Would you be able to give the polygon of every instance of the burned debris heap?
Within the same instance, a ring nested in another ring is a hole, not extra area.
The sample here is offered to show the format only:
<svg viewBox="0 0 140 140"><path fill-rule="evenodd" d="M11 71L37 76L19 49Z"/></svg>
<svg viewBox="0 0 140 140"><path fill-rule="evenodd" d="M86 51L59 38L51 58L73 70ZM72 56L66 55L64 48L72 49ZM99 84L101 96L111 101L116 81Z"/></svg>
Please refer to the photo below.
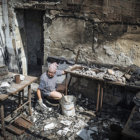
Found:
<svg viewBox="0 0 140 140"><path fill-rule="evenodd" d="M111 82L112 80L112 84L117 84L117 83L121 85L136 86L136 87L140 85L140 68L136 66L123 67L115 66L108 65L108 67L106 67L102 64L94 64L89 67L89 66L76 65L72 66L68 69L66 71L72 74L81 76L86 77L92 78L95 79L102 81ZM110 67L112 68L107 68Z"/></svg>

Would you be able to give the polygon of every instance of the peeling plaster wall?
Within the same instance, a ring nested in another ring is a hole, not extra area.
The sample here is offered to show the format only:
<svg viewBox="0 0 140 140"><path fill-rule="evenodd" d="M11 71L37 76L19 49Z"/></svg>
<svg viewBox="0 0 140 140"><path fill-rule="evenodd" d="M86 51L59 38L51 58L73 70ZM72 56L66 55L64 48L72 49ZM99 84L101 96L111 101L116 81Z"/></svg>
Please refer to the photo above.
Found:
<svg viewBox="0 0 140 140"><path fill-rule="evenodd" d="M64 57L68 59L75 59L75 57L77 50L80 45L83 45L90 53L90 50L92 50L93 30L92 23L91 23L88 21L83 20L76 18L63 17L59 17L51 20L51 25L48 25L46 22L44 28L45 29L44 34L45 41L44 45L45 49L44 48L45 56L45 57L49 56L53 56ZM47 59L45 58L44 58L45 60ZM47 16L46 18L48 18Z"/></svg>
<svg viewBox="0 0 140 140"><path fill-rule="evenodd" d="M68 59L73 59L76 57L76 53L79 46L81 46L81 53L80 51L81 56L78 61L80 61L86 62L84 63L95 61L106 63L121 65L125 66L133 64L140 66L140 59L139 61L140 55L139 51L140 47L140 42L138 38L140 37L139 25L131 25L123 24L115 23L117 24L103 23L98 23L98 24L82 18L76 17L69 17L63 13L65 15L57 16L61 14L57 11L52 10L49 14L47 12L46 14L44 26L44 39L45 37L44 46L44 52L45 54L44 63L48 55L49 56L62 56Z"/></svg>
<svg viewBox="0 0 140 140"><path fill-rule="evenodd" d="M15 48L13 44L14 44L12 31L10 22L9 21L11 14L10 16L9 10L11 9L9 9L7 0L2 0L2 6L3 22L3 29L5 40L5 50L7 58L6 56L5 60L7 67L8 65L9 71L18 72L18 67L17 60L15 54Z"/></svg>
<svg viewBox="0 0 140 140"><path fill-rule="evenodd" d="M28 61L27 52L26 39L26 35L24 25L25 27L24 22L24 11L22 10L18 11L18 13L16 10L15 14L13 11L12 13L14 14L15 24L14 28L13 29L15 39L15 43L17 55L16 57L17 57L19 62L20 72L24 74L25 75L27 75L27 59Z"/></svg>
<svg viewBox="0 0 140 140"><path fill-rule="evenodd" d="M95 0L93 1L89 0L85 1L73 1L69 0L65 1L61 1L58 3L50 2L41 1L43 2L31 1L18 1L14 0L9 4L16 8L44 10L46 11L44 18L44 65L48 56L58 56L64 57L67 59L73 59L75 58L78 47L81 46L81 55L78 60L87 63L87 62L96 61L104 63L116 64L125 66L133 64L140 66L139 59L140 56L139 51L140 47L139 36L139 21L140 15L138 14L140 2L131 0L127 2L125 0L121 1L103 0L99 1Z"/></svg>
<svg viewBox="0 0 140 140"><path fill-rule="evenodd" d="M139 29L140 29L139 25L110 25L108 26L107 24L107 27L100 29L102 28L97 28L103 33L98 33L98 38L95 39L97 40L96 43L94 45L94 49L96 57L96 61L97 60L104 63L108 63L120 65L125 66L133 64L140 66L140 59L139 61L140 55L139 51L140 49L140 42L138 38L140 37L140 33Z"/></svg>

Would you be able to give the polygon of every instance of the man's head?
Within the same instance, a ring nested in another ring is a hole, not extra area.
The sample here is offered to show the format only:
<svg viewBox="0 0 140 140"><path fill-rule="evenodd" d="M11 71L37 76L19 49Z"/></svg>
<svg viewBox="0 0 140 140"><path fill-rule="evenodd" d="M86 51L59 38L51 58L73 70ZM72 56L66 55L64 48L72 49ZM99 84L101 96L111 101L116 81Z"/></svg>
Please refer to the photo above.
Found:
<svg viewBox="0 0 140 140"><path fill-rule="evenodd" d="M56 62L55 62L51 64L50 63L47 73L50 78L54 77L55 73L56 73L57 67L58 66Z"/></svg>

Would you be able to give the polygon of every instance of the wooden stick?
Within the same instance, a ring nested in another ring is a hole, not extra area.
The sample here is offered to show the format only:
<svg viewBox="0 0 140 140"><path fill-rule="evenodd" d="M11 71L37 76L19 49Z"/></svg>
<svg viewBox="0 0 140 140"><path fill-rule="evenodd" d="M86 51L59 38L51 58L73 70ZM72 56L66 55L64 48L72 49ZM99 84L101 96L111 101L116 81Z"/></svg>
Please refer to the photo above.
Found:
<svg viewBox="0 0 140 140"><path fill-rule="evenodd" d="M98 112L99 104L100 91L100 84L98 82L98 87L97 98L96 111L97 112Z"/></svg>
<svg viewBox="0 0 140 140"><path fill-rule="evenodd" d="M28 88L28 95L29 107L29 115L32 115L31 106L31 85L29 85Z"/></svg>
<svg viewBox="0 0 140 140"><path fill-rule="evenodd" d="M68 89L67 80L67 74L66 72L66 76L65 87L66 87L65 90L65 95L67 95L67 87Z"/></svg>
<svg viewBox="0 0 140 140"><path fill-rule="evenodd" d="M101 91L101 98L100 102L101 100L100 105L100 111L102 109L103 97L103 86L102 84Z"/></svg>
<svg viewBox="0 0 140 140"><path fill-rule="evenodd" d="M4 115L4 106L2 102L0 105L0 112L1 122L2 128L1 126L2 130L2 135L4 136L4 140L5 140L5 128Z"/></svg>

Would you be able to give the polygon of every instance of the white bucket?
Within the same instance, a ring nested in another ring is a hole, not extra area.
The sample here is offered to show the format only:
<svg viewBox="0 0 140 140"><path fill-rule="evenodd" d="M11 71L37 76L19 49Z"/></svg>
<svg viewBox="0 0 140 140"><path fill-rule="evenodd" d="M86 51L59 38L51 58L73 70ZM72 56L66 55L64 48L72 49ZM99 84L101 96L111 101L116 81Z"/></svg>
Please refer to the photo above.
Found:
<svg viewBox="0 0 140 140"><path fill-rule="evenodd" d="M62 99L60 101L61 106L63 115L70 116L74 116L75 114L75 104L76 98L75 97L71 95L69 95L62 97Z"/></svg>

